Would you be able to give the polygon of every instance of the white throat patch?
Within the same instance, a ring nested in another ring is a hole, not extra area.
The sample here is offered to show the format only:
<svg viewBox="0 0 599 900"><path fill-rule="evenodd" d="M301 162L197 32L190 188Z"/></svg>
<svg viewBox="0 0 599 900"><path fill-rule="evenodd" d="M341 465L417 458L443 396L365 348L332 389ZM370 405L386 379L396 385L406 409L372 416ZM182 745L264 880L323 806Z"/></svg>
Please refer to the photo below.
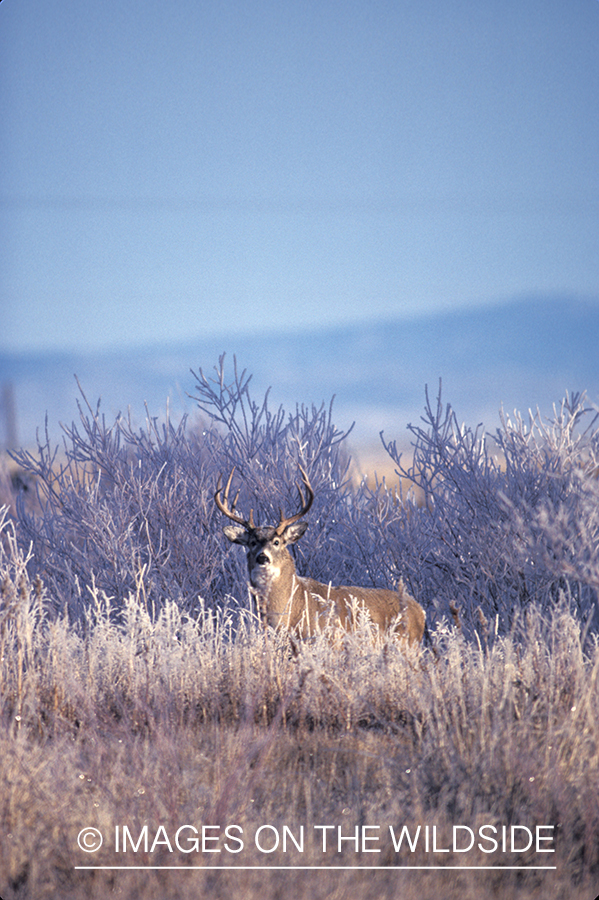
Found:
<svg viewBox="0 0 599 900"><path fill-rule="evenodd" d="M280 567L275 566L271 563L260 566L256 565L251 571L250 580L254 588L265 590L280 576L281 572Z"/></svg>

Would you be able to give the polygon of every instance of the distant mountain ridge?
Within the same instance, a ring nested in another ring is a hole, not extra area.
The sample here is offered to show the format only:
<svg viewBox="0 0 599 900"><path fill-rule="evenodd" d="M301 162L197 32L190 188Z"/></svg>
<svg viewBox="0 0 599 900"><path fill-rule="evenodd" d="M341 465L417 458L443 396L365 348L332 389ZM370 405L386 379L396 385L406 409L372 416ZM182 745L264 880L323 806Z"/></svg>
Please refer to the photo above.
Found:
<svg viewBox="0 0 599 900"><path fill-rule="evenodd" d="M469 309L405 320L353 324L313 331L258 335L208 337L178 344L90 354L64 353L0 354L0 384L13 383L16 402L19 443L29 445L34 442L36 428L43 430L47 411L51 437L60 437L59 422L69 423L78 417L76 373L92 406L100 396L108 418L131 407L135 421L143 422L146 401L151 415L164 416L168 396L172 416L178 418L184 411L194 414L194 380L189 370L210 372L222 352L226 352L231 378L234 353L240 367L253 374L253 396L259 401L267 387L272 386L272 402L293 409L296 403L328 402L335 393L335 421L344 428L356 420L355 438L358 442L377 441L381 428L390 437L404 437L407 423L418 419L423 409L425 383L434 398L442 377L444 401L452 404L461 419L474 425L481 421L492 431L496 425L501 404L508 412L538 407L547 412L568 391L586 390L591 400L599 403L599 300L555 299L530 299L489 307Z"/></svg>

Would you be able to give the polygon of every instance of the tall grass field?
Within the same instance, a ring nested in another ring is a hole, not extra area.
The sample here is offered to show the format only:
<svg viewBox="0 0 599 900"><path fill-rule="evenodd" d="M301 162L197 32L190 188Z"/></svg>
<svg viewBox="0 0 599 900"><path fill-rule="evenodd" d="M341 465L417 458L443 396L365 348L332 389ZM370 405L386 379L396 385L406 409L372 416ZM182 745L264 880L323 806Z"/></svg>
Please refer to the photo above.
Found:
<svg viewBox="0 0 599 900"><path fill-rule="evenodd" d="M462 425L452 407L427 399L408 462L383 434L383 444L398 477L394 484L357 478L331 408L301 406L290 412L253 399L245 372L227 371L222 357L212 374L196 374L197 423L148 420L141 430L123 417L109 422L82 396L79 418L56 447L47 440L2 464L0 528L0 897L4 900L89 900L110 897L147 900L310 898L315 900L525 898L595 900L599 890L599 416L584 396L566 396L549 419L504 415L496 434ZM315 492L307 533L295 547L297 570L326 583L392 587L401 580L426 611L427 629L422 646L414 648L375 632L367 620L343 637L331 627L303 644L261 626L248 586L244 552L226 541L214 496L219 475L233 473L239 508L265 524L296 508L299 465L307 471Z"/></svg>

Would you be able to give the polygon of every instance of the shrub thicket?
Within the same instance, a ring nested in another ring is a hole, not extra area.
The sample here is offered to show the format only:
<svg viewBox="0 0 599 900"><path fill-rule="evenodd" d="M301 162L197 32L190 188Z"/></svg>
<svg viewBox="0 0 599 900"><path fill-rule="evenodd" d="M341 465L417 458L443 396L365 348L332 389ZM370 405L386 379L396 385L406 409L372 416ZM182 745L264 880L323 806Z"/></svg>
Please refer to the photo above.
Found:
<svg viewBox="0 0 599 900"><path fill-rule="evenodd" d="M240 510L253 508L258 522L276 521L280 506L291 510L297 501L298 463L306 468L316 493L308 534L297 548L299 570L327 583L392 586L400 577L426 609L429 627L458 614L467 636L477 631L483 640L510 630L516 612L531 606L546 610L566 601L588 628L596 628L599 581L599 418L581 396L565 397L551 422L505 416L494 437L460 424L452 407L427 403L422 424L411 428L414 438L413 460L404 467L395 442L383 442L402 477L419 489L401 498L385 484L351 486L345 436L334 427L330 406L271 411L267 396L258 404L250 395L250 378L235 369L233 381L227 382L223 357L213 376L196 375L196 395L204 426L161 424L148 416L146 427L136 431L123 417L108 425L98 408L81 405L79 423L66 428L62 450L40 443L37 452L14 454L23 474L38 485L38 508L23 498L19 504L19 540L32 549L30 572L40 574L55 605L80 620L89 604L91 586L110 597L113 609L120 610L125 599L143 584L143 603L155 614L171 599L190 612L202 604L218 608L229 595L243 602L246 576L242 552L222 539L222 517L212 502L218 476L235 468Z"/></svg>

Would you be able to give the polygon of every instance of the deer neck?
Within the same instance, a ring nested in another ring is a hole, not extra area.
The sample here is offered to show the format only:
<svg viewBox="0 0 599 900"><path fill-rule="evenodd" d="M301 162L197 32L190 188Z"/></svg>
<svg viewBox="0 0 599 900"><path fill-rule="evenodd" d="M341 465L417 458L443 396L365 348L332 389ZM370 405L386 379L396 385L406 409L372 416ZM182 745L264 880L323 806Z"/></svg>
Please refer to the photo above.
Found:
<svg viewBox="0 0 599 900"><path fill-rule="evenodd" d="M302 580L296 573L295 565L290 555L273 564L262 567L257 566L250 572L250 580L252 587L252 591L256 597L263 618L274 627L282 626L289 629L294 628L301 618L304 605L304 592L301 588Z"/></svg>

